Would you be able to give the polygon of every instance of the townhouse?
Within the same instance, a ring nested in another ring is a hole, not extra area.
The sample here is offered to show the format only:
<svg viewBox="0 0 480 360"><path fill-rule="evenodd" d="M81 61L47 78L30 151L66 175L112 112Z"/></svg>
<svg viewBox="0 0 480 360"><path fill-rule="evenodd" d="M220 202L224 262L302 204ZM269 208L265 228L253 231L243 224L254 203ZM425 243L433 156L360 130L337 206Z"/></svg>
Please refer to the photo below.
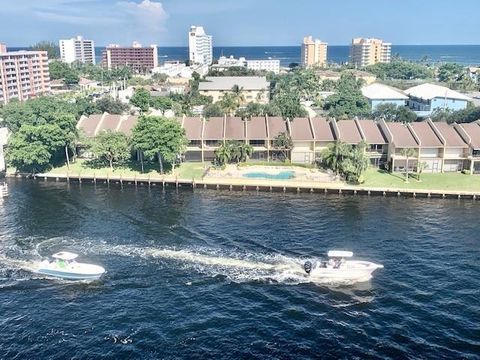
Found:
<svg viewBox="0 0 480 360"><path fill-rule="evenodd" d="M408 124L369 120L329 120L320 117L308 118L297 118L285 121L282 117L255 117L245 120L239 117L231 117L223 116L206 119L199 117L184 117L177 119L185 130L186 136L189 142L184 155L186 161L210 162L214 159L216 150L228 140L234 140L250 144L254 150L251 159L262 161L273 161L281 158L282 151L274 147L274 139L283 132L290 135L293 145L290 155L292 162L302 164L310 164L321 160L322 151L331 144L340 141L356 147L361 141L367 144L365 151L369 158L371 166L387 168L391 171L405 171L407 163L403 150L409 148L414 150L413 155L408 158L409 171L416 171L420 163L424 172L453 172L469 170L473 173L480 173L480 122L461 124L436 123L430 120ZM77 126L88 137L93 137L103 130L121 131L129 135L138 120L138 116L124 115L112 115L105 113L100 115L82 116Z"/></svg>

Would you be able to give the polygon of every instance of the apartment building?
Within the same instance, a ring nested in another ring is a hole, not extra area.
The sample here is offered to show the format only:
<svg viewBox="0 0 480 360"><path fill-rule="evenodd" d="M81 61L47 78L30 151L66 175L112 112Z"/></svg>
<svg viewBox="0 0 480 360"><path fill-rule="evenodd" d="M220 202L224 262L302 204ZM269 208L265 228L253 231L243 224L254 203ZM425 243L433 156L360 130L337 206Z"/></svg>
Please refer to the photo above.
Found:
<svg viewBox="0 0 480 360"><path fill-rule="evenodd" d="M21 101L36 97L50 92L50 81L47 51L22 51L8 52L5 44L0 44L0 104L6 104L12 99L17 99Z"/></svg>
<svg viewBox="0 0 480 360"><path fill-rule="evenodd" d="M480 121L464 124L435 123L431 121L419 122L405 125L400 123L369 120L344 120L336 121L318 117L312 118L296 118L288 122L280 117L253 117L247 120L237 117L222 116L206 119L199 117L185 117L177 119L185 130L188 143L184 156L187 161L213 161L216 149L228 140L234 140L250 144L254 150L251 159L271 161L281 158L281 151L274 148L274 140L281 132L291 135L293 146L290 156L293 163L309 164L321 160L322 151L330 145L340 141L356 147L361 141L367 144L366 153L370 160L371 166L378 167L388 166L392 172L404 172L408 162L402 150L408 148L415 149L414 154L408 158L409 171L418 171L418 164L424 164L423 172L437 173L442 172L456 172L466 169L474 173L480 173ZM138 116L122 115L111 115L106 113L101 115L82 116L76 127L88 137L94 137L104 130L122 131L128 136L138 120Z"/></svg>
<svg viewBox="0 0 480 360"><path fill-rule="evenodd" d="M207 35L203 27L201 26L191 26L189 32L189 59L192 63L197 64L202 64L211 65L213 61L213 40L211 35Z"/></svg>
<svg viewBox="0 0 480 360"><path fill-rule="evenodd" d="M272 72L276 74L280 73L280 60L276 59L263 59L261 60L246 60L247 68L248 69L259 71L263 71Z"/></svg>
<svg viewBox="0 0 480 360"><path fill-rule="evenodd" d="M454 124L454 128L460 133L463 139L469 147L468 152L468 160L467 169L469 169L471 174L480 174L480 121L470 123Z"/></svg>
<svg viewBox="0 0 480 360"><path fill-rule="evenodd" d="M473 100L469 97L456 91L440 85L424 83L407 89L403 92L410 97L408 98L407 104L417 115L419 117L424 118L429 116L436 110L449 110L456 111L465 109L470 101Z"/></svg>
<svg viewBox="0 0 480 360"><path fill-rule="evenodd" d="M206 77L205 80L199 83L199 92L201 95L210 96L213 98L213 102L219 101L225 93L232 93L234 86L238 86L244 99L244 104L251 102L268 103L270 99L270 82L268 82L265 76L244 76L246 77L238 76L239 77L231 76L222 76L220 77Z"/></svg>
<svg viewBox="0 0 480 360"><path fill-rule="evenodd" d="M59 44L61 59L62 61L70 64L76 61L86 64L85 63L95 64L95 48L93 40L87 40L80 36L76 36L78 37L63 40L59 40Z"/></svg>
<svg viewBox="0 0 480 360"><path fill-rule="evenodd" d="M389 63L391 60L391 43L387 43L382 40L373 38L353 38L350 49L350 63L358 67L363 67L371 65L378 63Z"/></svg>
<svg viewBox="0 0 480 360"><path fill-rule="evenodd" d="M321 67L326 65L327 61L327 50L328 44L318 39L314 40L312 36L308 36L303 39L303 42L301 48L301 65L305 67L317 66Z"/></svg>
<svg viewBox="0 0 480 360"><path fill-rule="evenodd" d="M112 69L126 66L131 68L135 73L146 73L151 72L154 68L158 67L158 50L156 45L151 45L148 47L143 47L139 42L133 42L132 47L123 47L117 44L112 44L107 46L102 55L102 60L103 66L109 69Z"/></svg>

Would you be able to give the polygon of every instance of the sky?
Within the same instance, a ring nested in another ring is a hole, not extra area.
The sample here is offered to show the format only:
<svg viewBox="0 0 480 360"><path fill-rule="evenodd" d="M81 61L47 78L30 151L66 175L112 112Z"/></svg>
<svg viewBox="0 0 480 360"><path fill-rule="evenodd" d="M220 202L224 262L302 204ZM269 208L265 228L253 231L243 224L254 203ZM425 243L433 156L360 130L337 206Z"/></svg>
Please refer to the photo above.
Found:
<svg viewBox="0 0 480 360"><path fill-rule="evenodd" d="M79 35L94 40L97 47L112 43L129 44L136 39L145 45L156 44L160 46L188 46L187 34L190 25L203 25L208 34L212 35L216 46L266 46L299 45L304 36L311 35L333 45L348 45L353 37L378 37L394 44L480 44L479 20L480 0L352 0L43 0L0 0L0 41L11 47L30 45L42 40L57 41Z"/></svg>

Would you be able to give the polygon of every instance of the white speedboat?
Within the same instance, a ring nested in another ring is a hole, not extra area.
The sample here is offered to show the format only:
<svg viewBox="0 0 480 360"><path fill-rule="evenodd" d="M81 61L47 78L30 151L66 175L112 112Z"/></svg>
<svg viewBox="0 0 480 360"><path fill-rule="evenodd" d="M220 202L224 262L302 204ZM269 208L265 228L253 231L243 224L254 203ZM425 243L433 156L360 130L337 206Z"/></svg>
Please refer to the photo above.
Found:
<svg viewBox="0 0 480 360"><path fill-rule="evenodd" d="M70 280L95 280L100 278L105 273L105 269L100 266L91 264L81 263L74 261L79 255L69 252L64 251L52 255L53 261L46 260L40 263L36 272L40 274Z"/></svg>
<svg viewBox="0 0 480 360"><path fill-rule="evenodd" d="M377 269L383 268L383 265L367 261L353 260L344 260L347 258L351 258L354 254L349 251L343 251L333 250L328 252L329 261L318 261L313 263L309 261L304 263L304 269L308 276L315 282L349 283L364 282L370 280L372 277L372 273Z"/></svg>

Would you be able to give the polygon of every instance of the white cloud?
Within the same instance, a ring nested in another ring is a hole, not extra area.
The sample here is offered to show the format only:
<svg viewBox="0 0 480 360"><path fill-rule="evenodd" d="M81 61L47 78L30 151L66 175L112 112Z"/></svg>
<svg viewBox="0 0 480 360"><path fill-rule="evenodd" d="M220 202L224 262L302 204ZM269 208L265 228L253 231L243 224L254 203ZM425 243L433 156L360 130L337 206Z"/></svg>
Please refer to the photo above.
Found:
<svg viewBox="0 0 480 360"><path fill-rule="evenodd" d="M160 32L165 31L165 22L168 16L163 7L162 3L148 0L143 0L142 2L138 3L131 1L130 2L122 1L117 3L119 9L127 14L129 18L134 24L136 28L145 30L149 32Z"/></svg>
<svg viewBox="0 0 480 360"><path fill-rule="evenodd" d="M99 45L114 42L126 44L134 40L146 43L158 43L160 37L165 34L168 15L163 6L162 2L153 0L21 0L0 0L0 11L19 17L25 22L31 24L37 22L45 25L49 32L48 38L67 36L78 33L89 34ZM4 30L0 21L0 33Z"/></svg>

